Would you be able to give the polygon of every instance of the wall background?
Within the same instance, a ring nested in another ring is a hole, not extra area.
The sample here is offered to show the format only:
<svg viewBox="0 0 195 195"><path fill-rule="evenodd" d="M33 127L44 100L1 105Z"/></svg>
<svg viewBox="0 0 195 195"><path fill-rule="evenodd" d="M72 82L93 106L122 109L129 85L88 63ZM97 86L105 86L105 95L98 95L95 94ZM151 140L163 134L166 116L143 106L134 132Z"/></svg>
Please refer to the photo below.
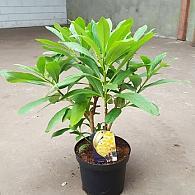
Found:
<svg viewBox="0 0 195 195"><path fill-rule="evenodd" d="M147 23L150 28L156 28L156 32L160 35L171 37L176 37L180 11L180 0L176 0L172 1L168 0L149 0L145 1L141 0L86 0L67 0L67 4L68 16L69 19L73 19L78 16L81 16L87 19L95 18L96 19L103 15L112 18L115 24L119 21L125 18L133 17L135 21L134 27L137 28Z"/></svg>
<svg viewBox="0 0 195 195"><path fill-rule="evenodd" d="M24 27L31 26L37 26L52 25L55 21L59 23L66 23L67 19L66 8L66 0L0 0L0 28Z"/></svg>
<svg viewBox="0 0 195 195"><path fill-rule="evenodd" d="M103 15L112 18L115 24L119 21L125 18L132 17L135 19L134 29L135 29L143 25L143 24L147 24L150 28L156 28L156 32L161 36L172 37L177 38L178 25L179 21L181 0L137 0L67 0L67 4L68 16L69 19L73 19L77 17L77 16L81 16L89 20L92 18L97 19ZM192 39L192 30L195 26L195 0L191 0L191 4L189 22L187 37L188 41Z"/></svg>

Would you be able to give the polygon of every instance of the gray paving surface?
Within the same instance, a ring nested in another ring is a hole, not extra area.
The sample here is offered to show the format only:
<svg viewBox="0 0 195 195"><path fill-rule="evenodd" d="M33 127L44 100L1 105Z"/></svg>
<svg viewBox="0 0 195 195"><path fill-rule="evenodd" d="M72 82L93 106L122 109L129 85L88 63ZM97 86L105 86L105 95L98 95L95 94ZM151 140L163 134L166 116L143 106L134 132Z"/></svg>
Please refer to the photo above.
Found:
<svg viewBox="0 0 195 195"><path fill-rule="evenodd" d="M163 71L161 77L187 80L191 80L191 85L175 84L165 85L158 88L152 88L144 94L158 104L161 110L161 115L158 117L152 117L140 111L134 110L126 110L117 122L113 128L117 134L123 137L131 144L132 152L130 160L127 166L127 171L125 187L123 195L195 195L195 92L194 88L195 84L195 49L188 45L188 43L167 39L162 39L156 38L144 47L139 53L153 56L163 51L168 53L167 61L172 65L169 69ZM73 147L75 142L73 136L66 134L62 137L51 140L49 135L44 133L44 129L53 113L58 110L59 105L55 105L40 112L33 112L25 116L21 116L17 115L17 111L22 105L39 97L45 94L46 90L41 87L39 88L24 84L18 85L5 83L0 77L0 195L82 195L86 194L81 190L81 184L78 166L73 151ZM0 31L0 68L8 69L14 67L13 64L16 63L31 65L35 63L36 58L42 51L41 47L34 41L34 38L52 37L45 30L38 28L31 28L27 29L13 29ZM68 183L64 186L60 185L64 182Z"/></svg>

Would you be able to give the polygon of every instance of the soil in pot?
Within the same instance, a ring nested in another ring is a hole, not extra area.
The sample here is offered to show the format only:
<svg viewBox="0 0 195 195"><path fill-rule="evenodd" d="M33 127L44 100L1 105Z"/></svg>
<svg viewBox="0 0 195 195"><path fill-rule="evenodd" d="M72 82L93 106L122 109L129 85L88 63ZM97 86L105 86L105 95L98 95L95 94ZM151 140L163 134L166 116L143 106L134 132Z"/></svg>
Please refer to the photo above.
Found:
<svg viewBox="0 0 195 195"><path fill-rule="evenodd" d="M86 140L84 140L79 144L78 145L76 149L76 155L84 161L91 164L97 164L94 159L93 154L93 150L94 150L92 145L88 145L88 143ZM123 161L125 159L129 156L130 150L129 145L121 139L116 139L116 147L117 155L118 159L117 162ZM86 148L79 152L79 148L85 144L89 146L86 146ZM107 163L103 163L106 164L112 164L116 162L109 162Z"/></svg>

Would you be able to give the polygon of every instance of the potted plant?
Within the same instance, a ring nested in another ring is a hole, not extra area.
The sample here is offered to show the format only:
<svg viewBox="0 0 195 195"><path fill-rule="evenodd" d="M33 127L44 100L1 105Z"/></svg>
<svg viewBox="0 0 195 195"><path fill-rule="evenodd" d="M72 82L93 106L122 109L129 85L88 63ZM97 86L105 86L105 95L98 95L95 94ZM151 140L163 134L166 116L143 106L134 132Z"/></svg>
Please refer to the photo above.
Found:
<svg viewBox="0 0 195 195"><path fill-rule="evenodd" d="M52 133L52 138L67 132L76 136L77 143L75 147L75 153L80 166L83 188L88 194L97 195L103 194L110 195L118 195L122 192L124 183L126 164L129 158L130 152L130 147L128 143L121 138L116 136L116 146L118 157L117 162L108 162L101 164L94 163L92 152L93 148L92 137L95 133L102 130L111 131L113 123L125 108L137 108L147 112L153 115L159 115L159 110L157 106L145 97L140 94L150 87L174 81L163 79L154 81L150 79L157 74L159 70L168 66L163 60L166 54L162 53L153 58L148 57L143 55L135 59L135 55L138 50L154 36L153 30L147 31L146 25L140 28L134 33L130 32L133 24L133 19L127 19L122 21L113 29L111 20L101 17L97 23L93 20L87 24L80 16L77 19L71 22L70 27L63 27L58 24L54 24L54 27L45 27L50 31L56 35L59 39L57 42L45 39L36 40L41 43L46 52L38 58L37 62L34 67L21 65L17 65L20 71L14 71L2 70L1 74L8 82L15 83L28 83L38 85L48 86L50 91L43 97L22 107L18 112L22 114L26 113L36 106L46 103L49 105L55 104L62 101L66 103L50 120L46 129L46 133ZM56 130L56 125L61 122L67 124L63 129ZM75 69L75 73L65 77L63 73L71 69ZM96 114L102 114L103 120L97 122ZM103 108L103 113L99 110Z"/></svg>

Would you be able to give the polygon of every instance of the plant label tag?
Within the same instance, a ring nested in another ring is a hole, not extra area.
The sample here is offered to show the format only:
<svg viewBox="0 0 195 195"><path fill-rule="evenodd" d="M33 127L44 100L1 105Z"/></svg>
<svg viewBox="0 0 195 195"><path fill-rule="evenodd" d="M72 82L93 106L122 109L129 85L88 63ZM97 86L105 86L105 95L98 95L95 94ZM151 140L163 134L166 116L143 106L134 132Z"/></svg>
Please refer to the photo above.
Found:
<svg viewBox="0 0 195 195"><path fill-rule="evenodd" d="M112 162L117 161L117 154L116 149L115 136L113 132L109 131L103 131L103 130L95 133L93 140L93 146L97 154L94 153L94 158L96 162L103 162L103 160L107 162Z"/></svg>

